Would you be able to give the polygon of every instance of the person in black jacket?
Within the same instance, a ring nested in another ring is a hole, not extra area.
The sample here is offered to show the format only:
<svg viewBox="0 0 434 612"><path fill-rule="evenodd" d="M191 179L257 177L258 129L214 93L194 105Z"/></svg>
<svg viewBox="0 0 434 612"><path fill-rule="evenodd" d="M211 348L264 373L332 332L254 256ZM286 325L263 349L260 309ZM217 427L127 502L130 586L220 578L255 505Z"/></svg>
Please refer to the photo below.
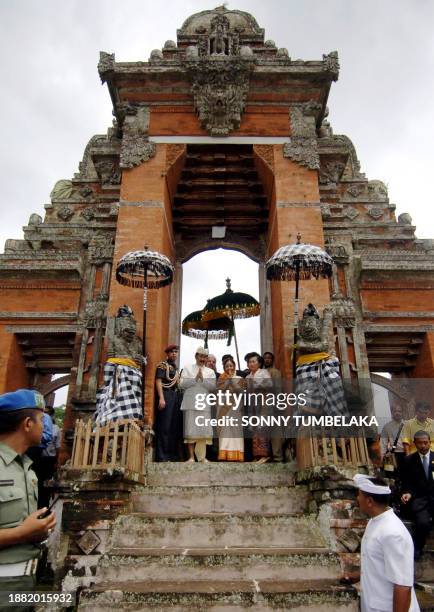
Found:
<svg viewBox="0 0 434 612"><path fill-rule="evenodd" d="M403 479L403 492L401 499L404 504L410 503L410 507L414 526L413 536L415 551L415 559L420 558L428 535L432 526L434 511L434 482L433 478L434 464L434 452L430 451L430 434L422 430L415 433L414 442L417 450L406 457L404 466Z"/></svg>

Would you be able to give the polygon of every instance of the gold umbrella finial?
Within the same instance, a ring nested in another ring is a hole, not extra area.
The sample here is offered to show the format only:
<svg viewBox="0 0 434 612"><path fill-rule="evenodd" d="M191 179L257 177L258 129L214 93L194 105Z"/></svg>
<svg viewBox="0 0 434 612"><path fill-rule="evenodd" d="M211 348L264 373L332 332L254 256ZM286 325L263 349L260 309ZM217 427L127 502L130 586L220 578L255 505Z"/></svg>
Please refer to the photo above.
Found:
<svg viewBox="0 0 434 612"><path fill-rule="evenodd" d="M301 242L301 234L299 231L297 234L297 244L300 244Z"/></svg>
<svg viewBox="0 0 434 612"><path fill-rule="evenodd" d="M228 276L228 278L226 278L226 282L227 290L231 291L231 280Z"/></svg>

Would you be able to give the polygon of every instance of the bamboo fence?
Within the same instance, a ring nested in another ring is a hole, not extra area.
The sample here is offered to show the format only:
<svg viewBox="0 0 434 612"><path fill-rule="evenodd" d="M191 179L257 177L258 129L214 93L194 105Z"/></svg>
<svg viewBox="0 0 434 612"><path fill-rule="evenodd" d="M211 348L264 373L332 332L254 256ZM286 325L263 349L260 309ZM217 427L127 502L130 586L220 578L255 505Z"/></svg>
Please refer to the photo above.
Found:
<svg viewBox="0 0 434 612"><path fill-rule="evenodd" d="M103 426L94 425L91 419L85 421L81 419L76 421L71 462L71 469L84 469L103 470L118 467L140 474L144 474L145 434L135 420L123 420L111 421Z"/></svg>

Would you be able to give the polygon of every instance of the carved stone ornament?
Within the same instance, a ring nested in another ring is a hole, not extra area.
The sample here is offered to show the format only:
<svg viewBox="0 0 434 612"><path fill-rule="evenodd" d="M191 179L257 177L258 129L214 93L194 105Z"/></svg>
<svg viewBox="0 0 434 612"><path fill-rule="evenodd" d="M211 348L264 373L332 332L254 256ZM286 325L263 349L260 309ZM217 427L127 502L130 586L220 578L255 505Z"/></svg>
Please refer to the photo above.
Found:
<svg viewBox="0 0 434 612"><path fill-rule="evenodd" d="M226 136L232 131L239 128L246 103L249 88L250 76L255 60L247 57L218 55L185 60L185 65L192 82L191 90L193 95L195 109L202 127L212 136Z"/></svg>
<svg viewBox="0 0 434 612"><path fill-rule="evenodd" d="M353 198L357 198L362 194L364 190L364 186L361 184L356 183L351 185L347 188L346 193Z"/></svg>
<svg viewBox="0 0 434 612"><path fill-rule="evenodd" d="M94 166L96 170L97 174L103 185L115 185L120 183L121 179L121 173L116 159L110 158L105 159L104 158L94 161Z"/></svg>
<svg viewBox="0 0 434 612"><path fill-rule="evenodd" d="M105 322L106 316L106 312L108 301L108 294L100 294L95 298L97 299L87 302L85 309L84 318L84 325L88 328L95 328Z"/></svg>
<svg viewBox="0 0 434 612"><path fill-rule="evenodd" d="M340 66L339 64L338 51L333 51L328 54L323 54L323 69L331 74L334 81L338 80Z"/></svg>
<svg viewBox="0 0 434 612"><path fill-rule="evenodd" d="M147 161L156 155L156 143L149 142L148 135L150 110L146 107L139 107L134 114L127 114L124 121L123 128L123 134L120 158L120 168L131 168L137 166L144 161Z"/></svg>
<svg viewBox="0 0 434 612"><path fill-rule="evenodd" d="M64 206L57 211L57 216L62 220L66 222L70 220L72 217L74 213L72 209L68 206Z"/></svg>
<svg viewBox="0 0 434 612"><path fill-rule="evenodd" d="M368 194L369 200L374 201L387 201L388 197L388 192L387 187L382 181L376 180L371 180L368 184Z"/></svg>
<svg viewBox="0 0 434 612"><path fill-rule="evenodd" d="M342 162L336 161L332 161L321 164L319 175L319 182L324 185L337 184L340 179L346 165Z"/></svg>
<svg viewBox="0 0 434 612"><path fill-rule="evenodd" d="M332 257L335 263L339 263L344 264L349 262L349 256L346 247L342 244L336 243L334 238L329 238L326 242L325 249L328 254Z"/></svg>
<svg viewBox="0 0 434 612"><path fill-rule="evenodd" d="M331 209L329 205L325 204L326 205L321 205L321 210L322 218L324 221L328 220L331 216Z"/></svg>
<svg viewBox="0 0 434 612"><path fill-rule="evenodd" d="M96 265L112 261L114 253L114 246L112 243L112 237L103 235L97 234L92 237L90 241L88 250L89 262Z"/></svg>
<svg viewBox="0 0 434 612"><path fill-rule="evenodd" d="M359 212L354 208L350 206L351 207L346 207L345 212L345 216L351 220L354 220L359 214Z"/></svg>
<svg viewBox="0 0 434 612"><path fill-rule="evenodd" d="M368 207L368 213L374 220L378 220L379 219L383 216L384 212L383 208L372 206L370 207Z"/></svg>
<svg viewBox="0 0 434 612"><path fill-rule="evenodd" d="M93 209L89 207L90 208L86 208L79 214L85 219L89 222L93 220L95 216L94 210Z"/></svg>
<svg viewBox="0 0 434 612"><path fill-rule="evenodd" d="M349 297L345 297L341 292L337 292L332 295L329 307L333 314L333 320L335 325L347 328L354 327L356 313L354 300Z"/></svg>
<svg viewBox="0 0 434 612"><path fill-rule="evenodd" d="M412 225L412 218L410 214L405 212L403 213L401 213L398 217L398 224L405 225Z"/></svg>
<svg viewBox="0 0 434 612"><path fill-rule="evenodd" d="M73 192L73 185L71 180L62 179L62 180L57 181L52 190L50 194L50 198L57 200L67 199L71 197Z"/></svg>
<svg viewBox="0 0 434 612"><path fill-rule="evenodd" d="M320 167L320 160L319 158L315 124L315 115L317 109L315 104L310 103L302 105L295 105L290 108L290 114L291 136L290 142L284 144L283 151L284 157L291 159L310 169L314 169L318 170Z"/></svg>
<svg viewBox="0 0 434 612"><path fill-rule="evenodd" d="M100 75L101 80L104 84L107 74L108 73L114 70L115 62L115 53L111 54L103 51L100 52L100 57L98 65L98 71Z"/></svg>
<svg viewBox="0 0 434 612"><path fill-rule="evenodd" d="M76 540L77 546L81 549L84 554L88 555L92 553L98 547L101 542L101 540L95 532L91 530L86 530L82 536Z"/></svg>
<svg viewBox="0 0 434 612"><path fill-rule="evenodd" d="M28 225L31 226L38 226L42 224L42 218L39 214L35 213L32 213L29 218Z"/></svg>
<svg viewBox="0 0 434 612"><path fill-rule="evenodd" d="M79 193L81 197L87 200L91 200L93 196L93 192L92 188L86 185L81 188L80 187Z"/></svg>

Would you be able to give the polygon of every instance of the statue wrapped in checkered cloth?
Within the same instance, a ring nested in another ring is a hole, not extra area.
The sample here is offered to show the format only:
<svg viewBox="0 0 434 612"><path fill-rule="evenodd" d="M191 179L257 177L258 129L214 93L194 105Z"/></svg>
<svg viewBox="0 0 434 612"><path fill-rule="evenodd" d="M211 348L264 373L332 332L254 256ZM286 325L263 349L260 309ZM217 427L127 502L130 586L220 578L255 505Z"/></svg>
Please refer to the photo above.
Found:
<svg viewBox="0 0 434 612"><path fill-rule="evenodd" d="M103 385L98 391L95 418L96 425L105 425L109 421L115 421L119 419L143 419L141 403L142 383L141 365L145 359L142 353L142 345L141 340L136 334L136 322L130 307L123 305L118 311L108 332L110 336L107 361L104 367L104 380Z"/></svg>
<svg viewBox="0 0 434 612"><path fill-rule="evenodd" d="M303 313L303 317L299 324L299 332L297 346L296 392L306 394L306 405L298 407L298 414L315 415L321 416L326 415L335 416L344 415L348 413L339 367L339 361L337 357L330 354L329 332L332 321L332 312L325 307L322 320L314 304L308 304Z"/></svg>

